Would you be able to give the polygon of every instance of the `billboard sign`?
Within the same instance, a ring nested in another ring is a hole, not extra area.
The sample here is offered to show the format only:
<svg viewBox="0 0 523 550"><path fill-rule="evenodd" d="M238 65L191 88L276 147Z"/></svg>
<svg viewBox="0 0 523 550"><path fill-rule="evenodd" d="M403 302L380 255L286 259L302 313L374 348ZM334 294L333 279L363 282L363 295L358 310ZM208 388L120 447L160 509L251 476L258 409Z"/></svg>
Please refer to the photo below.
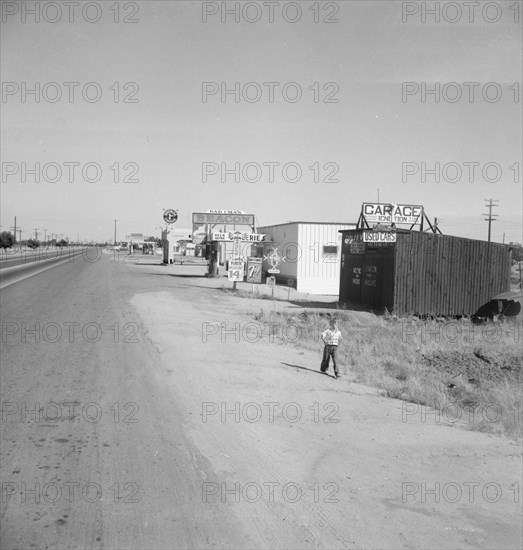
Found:
<svg viewBox="0 0 523 550"><path fill-rule="evenodd" d="M231 213L233 214L211 213L193 213L193 224L221 224L254 226L254 215L249 214Z"/></svg>
<svg viewBox="0 0 523 550"><path fill-rule="evenodd" d="M380 203L363 203L362 208L362 214L367 223L371 222L378 223L411 224L421 224L423 213L423 206L417 205L394 204Z"/></svg>
<svg viewBox="0 0 523 550"><path fill-rule="evenodd" d="M192 217L193 227L193 243L197 244L197 238L201 242L206 238L211 240L211 234L216 226L222 233L227 235L232 230L236 229L236 226L244 226L241 231L246 231L254 235L255 227L255 217L251 214L245 214L241 211L224 211L215 210L202 213L193 213ZM230 240L218 238L213 240ZM234 239L230 238L231 242Z"/></svg>

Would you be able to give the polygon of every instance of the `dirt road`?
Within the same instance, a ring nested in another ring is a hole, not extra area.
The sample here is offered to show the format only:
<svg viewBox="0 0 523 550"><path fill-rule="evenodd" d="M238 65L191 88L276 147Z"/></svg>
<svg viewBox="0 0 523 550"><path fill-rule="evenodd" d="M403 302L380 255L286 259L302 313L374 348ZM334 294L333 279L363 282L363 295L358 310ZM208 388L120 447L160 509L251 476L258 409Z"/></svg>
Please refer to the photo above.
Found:
<svg viewBox="0 0 523 550"><path fill-rule="evenodd" d="M2 454L1 548L521 548L521 446L509 441L445 424L427 412L380 396L376 391L350 383L350 372L337 381L317 372L319 357L286 343L277 326L273 338L254 321L251 313L270 306L268 301L240 300L216 291L195 266L156 266L157 259L142 259L142 264L116 263L107 255L99 262L75 262L8 287L0 293L2 311ZM38 339L28 331L37 324Z"/></svg>

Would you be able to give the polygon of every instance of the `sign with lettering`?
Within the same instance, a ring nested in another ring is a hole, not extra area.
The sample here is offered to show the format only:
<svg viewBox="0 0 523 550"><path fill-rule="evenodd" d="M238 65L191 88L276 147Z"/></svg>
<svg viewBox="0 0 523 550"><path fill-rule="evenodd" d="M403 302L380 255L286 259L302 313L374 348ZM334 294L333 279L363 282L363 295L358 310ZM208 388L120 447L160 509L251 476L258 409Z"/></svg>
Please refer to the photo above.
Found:
<svg viewBox="0 0 523 550"><path fill-rule="evenodd" d="M247 264L247 276L246 280L248 283L259 284L262 282L262 258L248 257Z"/></svg>
<svg viewBox="0 0 523 550"><path fill-rule="evenodd" d="M206 213L219 214L245 214L245 212L244 211L236 210L226 210L214 209L210 209L206 211Z"/></svg>
<svg viewBox="0 0 523 550"><path fill-rule="evenodd" d="M234 260L230 260L229 263L228 276L228 280L233 281L243 281L244 277L244 262Z"/></svg>
<svg viewBox="0 0 523 550"><path fill-rule="evenodd" d="M362 213L367 223L372 222L377 223L412 224L420 224L423 216L423 206L417 205L394 204L378 203L363 203L362 208Z"/></svg>
<svg viewBox="0 0 523 550"><path fill-rule="evenodd" d="M351 242L349 245L349 249L351 254L360 254L360 255L365 253L365 246L364 242Z"/></svg>
<svg viewBox="0 0 523 550"><path fill-rule="evenodd" d="M385 242L388 243L396 242L396 232L385 232L381 231L363 230L363 241L371 243L381 243Z"/></svg>
<svg viewBox="0 0 523 550"><path fill-rule="evenodd" d="M245 225L254 226L254 215L246 214L238 214L234 213L232 214L210 213L193 213L193 224L218 224Z"/></svg>
<svg viewBox="0 0 523 550"><path fill-rule="evenodd" d="M240 233L239 240L243 242L264 242L266 238L266 234L244 233ZM211 241L233 242L235 239L235 234L230 232L229 233L219 232L211 232Z"/></svg>

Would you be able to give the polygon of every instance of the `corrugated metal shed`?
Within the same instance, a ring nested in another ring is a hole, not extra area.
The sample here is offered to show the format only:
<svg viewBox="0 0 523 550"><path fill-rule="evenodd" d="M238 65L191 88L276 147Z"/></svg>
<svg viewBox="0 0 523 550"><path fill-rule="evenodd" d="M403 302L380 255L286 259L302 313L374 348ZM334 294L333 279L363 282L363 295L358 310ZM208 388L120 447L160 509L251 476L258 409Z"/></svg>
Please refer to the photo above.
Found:
<svg viewBox="0 0 523 550"><path fill-rule="evenodd" d="M460 316L472 314L493 295L510 290L510 276L511 254L508 245L437 234L402 230L396 230L396 243L363 243L363 230L343 231L340 283L340 301L381 309L386 308L399 314Z"/></svg>

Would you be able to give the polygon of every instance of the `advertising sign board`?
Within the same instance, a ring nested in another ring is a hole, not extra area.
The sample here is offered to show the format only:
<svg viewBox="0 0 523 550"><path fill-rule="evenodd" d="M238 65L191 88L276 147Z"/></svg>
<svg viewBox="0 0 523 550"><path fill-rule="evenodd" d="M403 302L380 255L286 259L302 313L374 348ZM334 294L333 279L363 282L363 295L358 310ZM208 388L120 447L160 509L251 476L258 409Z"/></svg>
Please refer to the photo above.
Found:
<svg viewBox="0 0 523 550"><path fill-rule="evenodd" d="M262 258L248 257L247 264L247 278L246 280L248 283L259 284L262 282Z"/></svg>
<svg viewBox="0 0 523 550"><path fill-rule="evenodd" d="M409 224L420 224L423 216L423 206L417 205L394 204L378 203L363 203L362 208L362 214L367 222L382 223Z"/></svg>
<svg viewBox="0 0 523 550"><path fill-rule="evenodd" d="M228 280L233 281L243 281L244 277L244 262L235 260L229 261Z"/></svg>
<svg viewBox="0 0 523 550"><path fill-rule="evenodd" d="M245 225L254 226L254 215L248 214L230 214L208 213L193 213L193 224L214 224Z"/></svg>
<svg viewBox="0 0 523 550"><path fill-rule="evenodd" d="M374 231L369 231L365 230L363 233L363 242L381 243L385 242L388 243L392 243L396 242L396 232Z"/></svg>
<svg viewBox="0 0 523 550"><path fill-rule="evenodd" d="M265 242L266 234L244 233L239 234L239 240L243 242ZM217 232L211 232L211 240L214 241L232 242L236 239L235 234L231 233Z"/></svg>

